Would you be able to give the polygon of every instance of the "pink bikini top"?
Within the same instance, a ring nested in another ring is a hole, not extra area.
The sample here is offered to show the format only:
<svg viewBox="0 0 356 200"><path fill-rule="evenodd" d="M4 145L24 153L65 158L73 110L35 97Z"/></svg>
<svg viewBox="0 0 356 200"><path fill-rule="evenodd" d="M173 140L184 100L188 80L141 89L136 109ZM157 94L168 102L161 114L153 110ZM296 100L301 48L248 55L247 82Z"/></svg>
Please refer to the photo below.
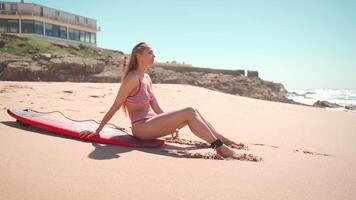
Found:
<svg viewBox="0 0 356 200"><path fill-rule="evenodd" d="M126 103L133 104L139 104L144 105L149 104L149 102L153 99L153 95L147 90L145 90L145 83L144 85L140 79L139 82L139 88L135 95L129 96L127 97L126 102ZM146 76L145 74L144 78Z"/></svg>

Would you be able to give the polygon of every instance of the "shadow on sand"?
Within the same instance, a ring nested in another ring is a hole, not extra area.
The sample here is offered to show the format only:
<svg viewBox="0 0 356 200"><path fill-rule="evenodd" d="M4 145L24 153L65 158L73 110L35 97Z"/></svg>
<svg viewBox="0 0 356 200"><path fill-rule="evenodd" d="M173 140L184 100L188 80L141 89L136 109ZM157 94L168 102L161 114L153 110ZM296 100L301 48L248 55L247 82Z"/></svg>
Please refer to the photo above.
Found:
<svg viewBox="0 0 356 200"><path fill-rule="evenodd" d="M113 145L110 145L95 143L81 139L58 134L48 131L32 126L26 124L22 124L14 121L1 121L0 123L10 127L19 129L24 130L25 133L37 133L50 136L61 138L70 139L85 143L91 143L94 149L88 156L89 158L99 160L106 160L110 159L119 158L121 154L127 153L131 151L141 151L147 153L178 158L202 158L200 157L196 157L189 155L185 154L186 151L198 149L202 149L202 147L191 146L187 147L183 147L167 144L162 147L156 148L136 148ZM174 153L179 152L181 153Z"/></svg>

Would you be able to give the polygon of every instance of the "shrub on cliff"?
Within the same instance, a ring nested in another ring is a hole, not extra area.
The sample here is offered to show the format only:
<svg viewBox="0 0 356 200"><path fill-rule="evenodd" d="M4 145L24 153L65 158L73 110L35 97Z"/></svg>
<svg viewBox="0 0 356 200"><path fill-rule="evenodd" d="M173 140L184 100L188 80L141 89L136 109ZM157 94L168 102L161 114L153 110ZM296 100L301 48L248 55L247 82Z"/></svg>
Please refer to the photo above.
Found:
<svg viewBox="0 0 356 200"><path fill-rule="evenodd" d="M65 56L66 55L72 55L81 57L85 58L101 56L108 58L110 58L116 55L123 55L123 52L119 51L102 49L95 47L91 47L80 44L79 46L62 44L54 42L49 41L41 38L35 37L25 37L13 35L6 34L2 34L1 39L4 43L3 48L0 48L0 53L6 53L18 55L38 55L44 53L56 54Z"/></svg>

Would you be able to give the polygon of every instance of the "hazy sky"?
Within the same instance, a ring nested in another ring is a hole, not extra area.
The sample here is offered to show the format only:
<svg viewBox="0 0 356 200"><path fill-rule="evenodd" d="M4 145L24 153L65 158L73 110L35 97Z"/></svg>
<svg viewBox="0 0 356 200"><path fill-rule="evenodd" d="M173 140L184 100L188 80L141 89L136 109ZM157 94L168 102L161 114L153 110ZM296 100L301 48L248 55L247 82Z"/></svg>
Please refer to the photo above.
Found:
<svg viewBox="0 0 356 200"><path fill-rule="evenodd" d="M24 2L36 3L96 19L102 31L97 34L98 46L108 48L121 50L128 54L135 44L142 41L148 42L155 50L157 61L176 61L189 63L199 67L258 70L262 79L283 83L287 89L340 88L349 88L356 89L356 0L241 0L147 0L126 1L114 0L89 1L79 0L33 0Z"/></svg>

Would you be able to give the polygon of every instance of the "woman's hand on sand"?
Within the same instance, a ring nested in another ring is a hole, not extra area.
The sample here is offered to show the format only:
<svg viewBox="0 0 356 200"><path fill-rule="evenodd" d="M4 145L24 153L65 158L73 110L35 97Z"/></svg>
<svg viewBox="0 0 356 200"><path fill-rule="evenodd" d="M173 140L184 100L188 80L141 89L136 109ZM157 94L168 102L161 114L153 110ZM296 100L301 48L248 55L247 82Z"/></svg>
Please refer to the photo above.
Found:
<svg viewBox="0 0 356 200"><path fill-rule="evenodd" d="M96 135L99 135L99 132L96 131L94 132L90 130L85 130L80 132L80 137L83 138L88 138L92 137Z"/></svg>
<svg viewBox="0 0 356 200"><path fill-rule="evenodd" d="M174 139L179 137L179 129L176 129L171 135L173 139L174 137Z"/></svg>

